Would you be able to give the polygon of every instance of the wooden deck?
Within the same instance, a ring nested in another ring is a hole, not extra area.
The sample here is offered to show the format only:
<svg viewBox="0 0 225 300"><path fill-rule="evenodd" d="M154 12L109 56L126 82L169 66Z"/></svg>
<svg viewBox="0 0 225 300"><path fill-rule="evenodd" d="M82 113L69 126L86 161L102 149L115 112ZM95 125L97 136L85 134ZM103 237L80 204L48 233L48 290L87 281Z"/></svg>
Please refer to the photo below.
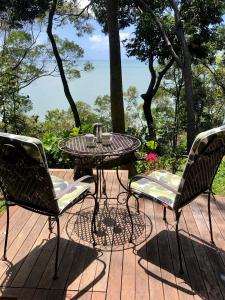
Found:
<svg viewBox="0 0 225 300"><path fill-rule="evenodd" d="M209 241L209 229L207 215L207 203L205 197L201 196L184 209L180 223L180 230L183 254L185 261L185 273L182 277L178 273L179 264L174 229L174 220L172 212L168 211L168 225L162 221L162 208L158 204L141 199L140 204L140 215L136 214L134 199L131 203L135 227L135 246L129 244L130 226L125 207L122 203L116 207L116 199L109 200L109 207L104 206L102 202L97 222L99 227L98 238L98 247L92 248L90 230L90 220L93 207L93 200L89 199L80 204L76 205L60 218L61 238L59 261L59 280L52 281L55 252L55 237L54 233L49 238L47 217L33 213L15 206L10 209L10 225L8 251L8 262L0 261L0 282L2 299L90 299L94 300L111 299L139 299L143 300L148 299L157 300L166 299L170 300L179 299L217 299L225 299L225 198L219 197L212 201L212 217L214 236L217 247L212 247ZM106 171L107 193L113 198L121 191L114 171ZM6 219L4 215L0 218L0 248L3 252ZM51 172L68 180L72 180L72 171L66 170L55 170ZM127 182L127 171L121 171L123 182ZM123 198L121 194L121 203Z"/></svg>

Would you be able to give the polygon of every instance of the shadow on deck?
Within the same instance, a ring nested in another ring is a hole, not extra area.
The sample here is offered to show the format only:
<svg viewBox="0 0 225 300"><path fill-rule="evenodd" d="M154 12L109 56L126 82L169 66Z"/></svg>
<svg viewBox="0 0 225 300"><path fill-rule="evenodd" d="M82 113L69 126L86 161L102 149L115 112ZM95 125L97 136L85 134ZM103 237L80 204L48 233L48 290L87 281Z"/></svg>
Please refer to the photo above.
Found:
<svg viewBox="0 0 225 300"><path fill-rule="evenodd" d="M115 198L106 203L103 198L100 204L100 211L97 218L97 247L93 249L90 228L93 206L92 200L88 199L74 207L60 218L61 236L59 258L59 280L52 281L56 242L54 233L49 236L47 218L17 207L12 207L10 214L10 226L8 250L8 262L0 261L0 278L1 299L93 299L155 299L225 299L225 199L218 196L216 201L212 201L212 214L213 228L216 248L209 243L209 234L206 199L202 195L184 209L180 223L180 233L182 244L182 252L185 265L185 274L181 276L178 272L179 265L174 228L174 218L172 212L167 213L167 224L162 221L162 208L156 203L140 199L140 215L136 212L134 198L131 202L134 225L134 244L130 243L131 226L127 212L124 204L117 204ZM114 171L106 171L107 191L110 197L114 198L121 190ZM0 246L3 252L5 229L5 216L0 217ZM73 175L71 170L53 170L54 175L71 180ZM127 171L120 172L124 184L127 180Z"/></svg>

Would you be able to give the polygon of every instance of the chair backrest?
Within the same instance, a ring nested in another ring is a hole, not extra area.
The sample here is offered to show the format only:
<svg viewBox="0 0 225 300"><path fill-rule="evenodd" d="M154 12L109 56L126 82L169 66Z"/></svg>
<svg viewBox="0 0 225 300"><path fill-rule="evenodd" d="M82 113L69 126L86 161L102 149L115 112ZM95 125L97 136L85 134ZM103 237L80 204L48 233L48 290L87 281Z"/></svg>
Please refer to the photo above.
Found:
<svg viewBox="0 0 225 300"><path fill-rule="evenodd" d="M191 201L200 194L205 191L211 188L212 183L219 166L222 159L225 154L225 126L221 126L201 133L196 137L191 149L189 155L186 166L184 170L178 191L182 194L176 197L174 204L174 208L177 209L183 206Z"/></svg>
<svg viewBox="0 0 225 300"><path fill-rule="evenodd" d="M47 163L43 147L41 143L38 139L24 136L2 133L0 133L0 186L5 196L6 200L13 202L28 209L34 210L47 215L56 215L59 211L51 179L48 170Z"/></svg>

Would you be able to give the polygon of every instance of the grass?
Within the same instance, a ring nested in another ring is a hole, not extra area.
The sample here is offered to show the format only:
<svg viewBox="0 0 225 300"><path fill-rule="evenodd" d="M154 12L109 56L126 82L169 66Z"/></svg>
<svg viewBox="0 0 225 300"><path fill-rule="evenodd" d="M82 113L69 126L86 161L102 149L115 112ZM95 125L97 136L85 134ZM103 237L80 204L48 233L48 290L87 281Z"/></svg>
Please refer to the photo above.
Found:
<svg viewBox="0 0 225 300"><path fill-rule="evenodd" d="M221 163L217 173L213 182L213 187L212 185L213 192L217 195L225 195L225 158Z"/></svg>
<svg viewBox="0 0 225 300"><path fill-rule="evenodd" d="M5 203L4 199L0 197L0 216L4 213L5 209Z"/></svg>

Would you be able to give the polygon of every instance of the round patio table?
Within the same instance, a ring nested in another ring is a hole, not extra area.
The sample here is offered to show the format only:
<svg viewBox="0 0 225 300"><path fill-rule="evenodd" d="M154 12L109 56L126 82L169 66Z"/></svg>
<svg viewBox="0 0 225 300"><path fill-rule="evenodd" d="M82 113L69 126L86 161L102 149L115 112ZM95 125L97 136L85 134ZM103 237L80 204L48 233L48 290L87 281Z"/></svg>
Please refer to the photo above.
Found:
<svg viewBox="0 0 225 300"><path fill-rule="evenodd" d="M85 166L87 159L92 159L92 164L96 167L97 189L96 194L98 198L101 198L102 192L107 198L106 192L106 188L104 174L104 163L108 160L115 160L117 163L117 176L120 184L126 189L126 188L122 183L118 173L119 162L133 153L139 148L141 144L140 140L130 135L124 134L113 133L111 143L108 145L103 145L102 143L98 143L93 147L87 146L86 142L85 135L79 135L75 137L63 140L59 144L59 148L65 152L68 153L81 161L81 166Z"/></svg>
<svg viewBox="0 0 225 300"><path fill-rule="evenodd" d="M139 148L141 144L140 140L130 135L113 133L111 143L108 145L104 145L101 143L96 143L94 147L87 146L86 141L85 135L79 135L75 137L63 140L59 144L60 149L67 153L68 153L81 161L81 166L84 165L87 160L91 160L93 165L96 167L96 181L95 190L94 194L96 198L96 203L94 211L94 224L95 222L95 216L99 210L99 201L104 195L105 199L104 204L104 209L108 210L108 217L103 221L107 227L116 227L114 218L110 216L110 210L107 204L109 198L106 191L106 183L104 175L104 162L107 160L115 160L117 163L117 167L116 172L118 180L121 186L127 191L127 189L121 180L118 170L120 161L132 154ZM132 224L133 229L133 224L132 219L128 205L126 202L128 211ZM117 199L119 202L119 196L122 192L117 195Z"/></svg>
<svg viewBox="0 0 225 300"><path fill-rule="evenodd" d="M79 135L70 139L66 139L60 142L59 147L64 151L78 158L89 158L87 157L103 158L111 156L121 156L126 155L135 151L139 148L140 144L140 140L132 136L124 134L120 134L112 133L112 140L110 145L103 145L102 143L98 143L93 147L88 147L85 139L85 135Z"/></svg>

